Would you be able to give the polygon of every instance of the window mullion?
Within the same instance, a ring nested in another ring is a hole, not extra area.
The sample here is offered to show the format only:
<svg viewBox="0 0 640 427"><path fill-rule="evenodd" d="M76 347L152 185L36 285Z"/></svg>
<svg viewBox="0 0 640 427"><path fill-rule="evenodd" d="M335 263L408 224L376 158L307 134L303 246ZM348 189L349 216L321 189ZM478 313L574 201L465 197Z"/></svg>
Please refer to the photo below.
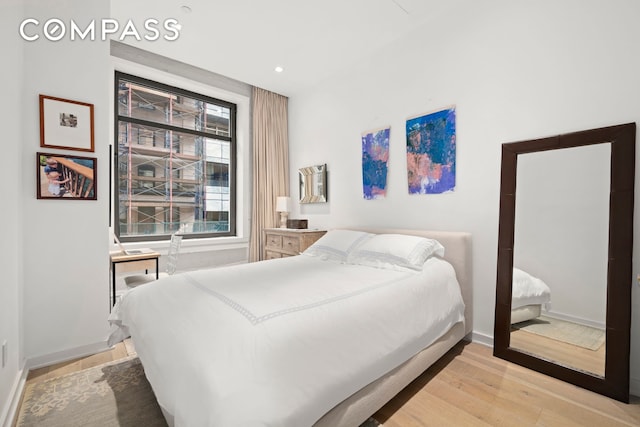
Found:
<svg viewBox="0 0 640 427"><path fill-rule="evenodd" d="M166 123L150 121L132 117L124 116L117 116L118 121L123 122L131 123L144 126L155 127L160 128L164 130L177 131L203 137L231 142L234 138L225 136L212 133L185 128L166 124Z"/></svg>

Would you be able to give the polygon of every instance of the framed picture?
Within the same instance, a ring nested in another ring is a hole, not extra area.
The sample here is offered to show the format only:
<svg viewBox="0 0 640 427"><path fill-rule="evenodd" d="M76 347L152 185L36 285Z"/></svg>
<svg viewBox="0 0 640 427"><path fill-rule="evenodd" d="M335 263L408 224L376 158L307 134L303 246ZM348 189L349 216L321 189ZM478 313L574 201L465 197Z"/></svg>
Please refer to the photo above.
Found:
<svg viewBox="0 0 640 427"><path fill-rule="evenodd" d="M96 180L97 176L97 158L38 152L36 156L37 180L37 199L56 199L97 200Z"/></svg>
<svg viewBox="0 0 640 427"><path fill-rule="evenodd" d="M94 105L45 95L39 95L40 107L40 146L42 147L94 152Z"/></svg>

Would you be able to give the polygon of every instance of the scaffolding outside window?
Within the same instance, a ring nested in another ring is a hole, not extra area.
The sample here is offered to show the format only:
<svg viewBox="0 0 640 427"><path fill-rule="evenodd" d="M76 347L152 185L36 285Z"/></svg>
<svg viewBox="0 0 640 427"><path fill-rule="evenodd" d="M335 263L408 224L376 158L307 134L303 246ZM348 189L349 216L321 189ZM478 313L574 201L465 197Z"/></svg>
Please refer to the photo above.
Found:
<svg viewBox="0 0 640 427"><path fill-rule="evenodd" d="M114 167L115 183L114 200L118 219L116 232L122 241L161 240L181 229L186 238L225 236L235 235L235 152L236 105L231 103L116 71L115 85L116 107L116 145Z"/></svg>

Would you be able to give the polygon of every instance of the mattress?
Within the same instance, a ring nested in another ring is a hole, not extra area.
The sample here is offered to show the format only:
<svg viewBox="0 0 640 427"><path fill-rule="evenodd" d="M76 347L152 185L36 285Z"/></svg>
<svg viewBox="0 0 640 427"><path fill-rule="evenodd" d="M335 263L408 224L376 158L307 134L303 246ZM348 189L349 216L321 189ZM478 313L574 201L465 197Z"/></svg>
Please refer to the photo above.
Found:
<svg viewBox="0 0 640 427"><path fill-rule="evenodd" d="M110 321L119 328L112 336L117 339L130 334L160 405L174 416L175 426L310 426L338 403L413 356L436 340L464 318L464 307L453 269L450 264L436 257L429 259L421 272L396 271L334 262L306 256L299 256L262 262L175 275L127 293L113 310Z"/></svg>

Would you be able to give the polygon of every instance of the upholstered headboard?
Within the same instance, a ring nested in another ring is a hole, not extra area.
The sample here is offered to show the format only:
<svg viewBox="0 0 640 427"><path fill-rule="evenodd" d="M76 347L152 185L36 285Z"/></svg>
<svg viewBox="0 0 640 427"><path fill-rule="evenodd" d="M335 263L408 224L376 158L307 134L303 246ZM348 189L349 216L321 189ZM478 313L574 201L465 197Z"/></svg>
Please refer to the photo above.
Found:
<svg viewBox="0 0 640 427"><path fill-rule="evenodd" d="M445 247L445 254L444 259L448 261L454 268L460 286L463 299L465 303L465 334L471 333L473 326L473 300L472 277L472 265L471 234L467 232L437 231L414 229L393 229L373 228L351 227L339 227L365 231L372 233L388 233L405 234L425 237L437 240Z"/></svg>

